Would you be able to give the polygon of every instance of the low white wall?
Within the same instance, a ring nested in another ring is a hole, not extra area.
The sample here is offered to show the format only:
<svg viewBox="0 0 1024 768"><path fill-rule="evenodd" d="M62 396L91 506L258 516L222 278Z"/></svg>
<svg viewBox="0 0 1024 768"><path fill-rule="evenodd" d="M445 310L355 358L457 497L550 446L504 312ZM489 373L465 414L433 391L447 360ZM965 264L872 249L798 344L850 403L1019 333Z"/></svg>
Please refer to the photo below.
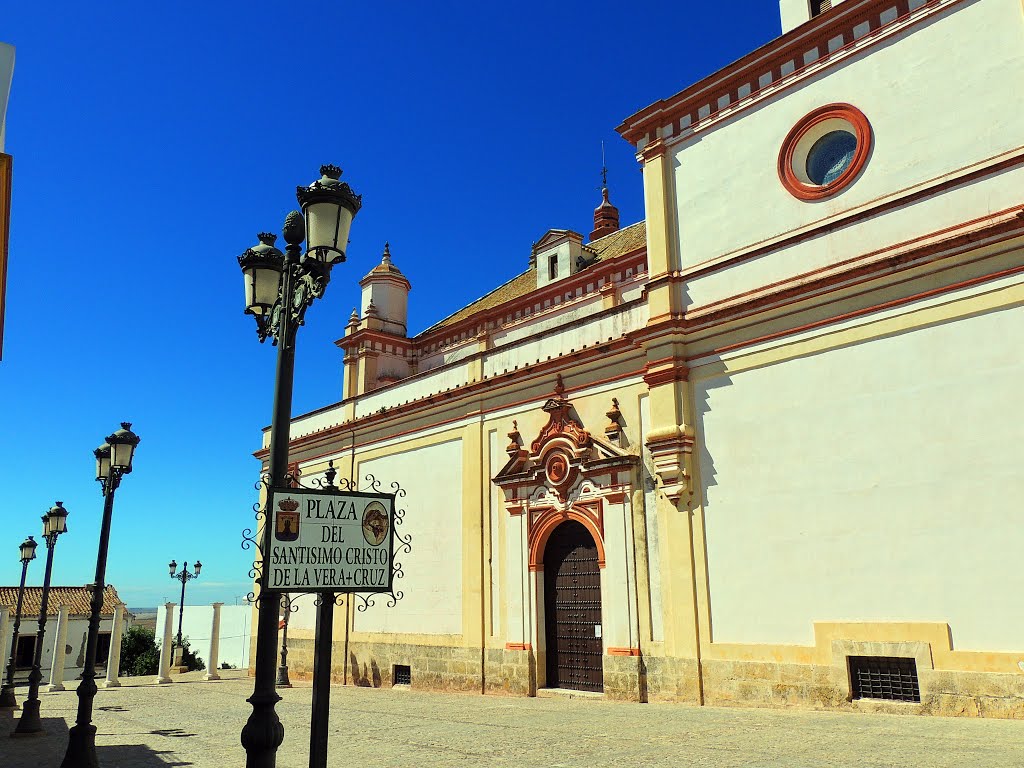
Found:
<svg viewBox="0 0 1024 768"><path fill-rule="evenodd" d="M221 607L220 640L218 664L226 662L237 668L248 668L249 658L252 613L252 608L248 604L233 606L225 605ZM182 635L189 640L190 648L209 664L213 607L209 605L192 605L186 604L182 624ZM157 611L156 636L158 643L162 641L166 615L165 606L159 606ZM175 606L172 618L172 637L176 638L178 622L178 607Z"/></svg>

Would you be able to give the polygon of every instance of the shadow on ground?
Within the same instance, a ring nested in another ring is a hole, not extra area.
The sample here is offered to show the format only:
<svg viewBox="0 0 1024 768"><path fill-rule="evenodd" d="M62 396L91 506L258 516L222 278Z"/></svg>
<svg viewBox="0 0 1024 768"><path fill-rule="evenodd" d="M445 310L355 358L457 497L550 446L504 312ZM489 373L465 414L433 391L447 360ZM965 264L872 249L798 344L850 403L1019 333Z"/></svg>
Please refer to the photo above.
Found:
<svg viewBox="0 0 1024 768"><path fill-rule="evenodd" d="M165 768L169 766L191 766L195 763L175 759L165 760L161 756L174 754L168 750L160 751L154 750L144 745L120 745L118 746L109 746L97 747L97 753L98 761L101 766L131 766L131 768Z"/></svg>

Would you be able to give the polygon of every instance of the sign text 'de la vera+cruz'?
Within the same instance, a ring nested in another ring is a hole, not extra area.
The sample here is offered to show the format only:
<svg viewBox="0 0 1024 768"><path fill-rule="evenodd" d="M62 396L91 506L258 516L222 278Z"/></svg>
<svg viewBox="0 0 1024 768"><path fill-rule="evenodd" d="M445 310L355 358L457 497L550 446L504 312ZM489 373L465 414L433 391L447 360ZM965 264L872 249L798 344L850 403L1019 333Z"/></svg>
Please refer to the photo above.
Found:
<svg viewBox="0 0 1024 768"><path fill-rule="evenodd" d="M394 494L338 492L300 489L277 489L271 491L268 501L272 530L266 589L278 592L390 592L392 587Z"/></svg>

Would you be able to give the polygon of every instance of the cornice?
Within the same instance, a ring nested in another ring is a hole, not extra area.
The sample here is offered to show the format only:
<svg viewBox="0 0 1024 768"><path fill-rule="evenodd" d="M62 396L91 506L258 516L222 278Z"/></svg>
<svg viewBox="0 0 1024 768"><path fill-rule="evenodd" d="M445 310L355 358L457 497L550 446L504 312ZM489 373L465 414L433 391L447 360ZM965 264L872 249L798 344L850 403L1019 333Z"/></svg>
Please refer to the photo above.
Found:
<svg viewBox="0 0 1024 768"><path fill-rule="evenodd" d="M810 72L816 73L888 37L890 33L902 31L937 13L968 0L928 0L911 11L909 0L846 0L829 11L807 22L672 96L658 101L627 118L615 130L634 146L661 138L664 126L672 126L673 139L683 131L692 131L726 113L731 115L769 95L774 96L799 81ZM769 82L761 83L766 73L770 77ZM897 15L887 17L894 7Z"/></svg>

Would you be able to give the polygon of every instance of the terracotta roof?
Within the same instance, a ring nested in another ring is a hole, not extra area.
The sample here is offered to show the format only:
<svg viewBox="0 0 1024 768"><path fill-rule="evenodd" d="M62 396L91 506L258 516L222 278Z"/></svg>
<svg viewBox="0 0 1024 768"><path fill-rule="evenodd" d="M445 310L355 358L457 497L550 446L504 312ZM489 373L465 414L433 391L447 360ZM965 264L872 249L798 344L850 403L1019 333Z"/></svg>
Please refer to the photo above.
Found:
<svg viewBox="0 0 1024 768"><path fill-rule="evenodd" d="M51 586L48 601L47 616L56 616L60 605L66 603L69 607L71 616L88 616L91 612L91 591L88 586ZM25 586L22 617L30 617L39 615L41 605L42 587ZM104 599L101 616L113 616L115 606L121 602L116 590L112 585L107 585L104 592ZM17 605L18 587L0 587L0 607L10 607L12 614L16 609Z"/></svg>
<svg viewBox="0 0 1024 768"><path fill-rule="evenodd" d="M525 272L515 277L482 297L423 331L417 338L470 317L480 312L492 309L507 302L527 295L537 289L536 267L532 267ZM613 258L636 250L644 246L646 241L645 221L640 221L588 243L584 247L594 254L594 262Z"/></svg>

